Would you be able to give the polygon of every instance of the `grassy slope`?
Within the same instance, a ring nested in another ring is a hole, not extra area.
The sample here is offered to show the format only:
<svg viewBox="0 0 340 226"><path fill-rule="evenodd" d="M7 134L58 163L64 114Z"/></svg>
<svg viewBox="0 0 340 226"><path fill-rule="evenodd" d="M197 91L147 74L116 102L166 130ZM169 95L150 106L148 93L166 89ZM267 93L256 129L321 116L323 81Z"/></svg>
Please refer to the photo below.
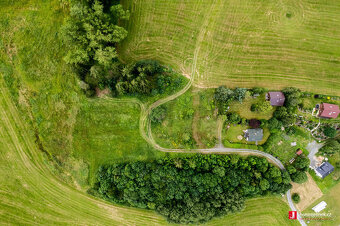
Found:
<svg viewBox="0 0 340 226"><path fill-rule="evenodd" d="M95 225L130 224L147 225L155 225L166 224L165 220L153 212L111 205L99 200L94 199L56 179L54 173L54 169L46 160L34 142L35 138L30 125L26 124L25 115L19 112L17 108L10 99L8 90L4 88L3 77L9 75L14 77L28 90L30 99L37 125L43 140L48 146L49 151L61 151L65 148L58 142L68 141L71 128L64 122L73 124L75 119L69 116L75 115L78 100L76 92L74 77L62 61L63 49L58 41L56 32L62 21L63 16L59 9L59 1L46 1L33 0L24 2L14 1L0 1L0 19L2 36L0 40L1 54L0 86L1 90L0 95L0 156L0 220L1 224L20 224L31 225L42 224ZM262 222L268 225L286 218L286 210L280 214L268 213ZM220 224L233 221L223 218L213 222ZM258 221L260 212L247 219ZM278 210L282 205L282 201L275 204ZM251 200L262 205L262 200ZM53 134L56 140L50 138L47 134ZM13 91L18 91L16 86L12 86ZM238 214L239 218L245 218L243 214ZM257 212L258 208L248 210ZM113 107L109 103L107 108Z"/></svg>
<svg viewBox="0 0 340 226"><path fill-rule="evenodd" d="M263 86L273 89L281 88L289 85L298 87L309 91L314 91L316 87L320 93L331 94L340 94L340 62L339 58L340 50L340 30L337 26L340 22L340 2L336 0L306 0L296 1L292 0L276 1L272 0L260 1L247 0L243 1L232 0L224 1L218 0L212 1L180 0L168 1L162 0L144 1L140 0L134 1L123 1L124 5L132 11L131 18L127 25L130 34L120 47L120 55L125 61L148 58L157 59L187 73L190 72L190 65L195 51L198 51L197 66L197 71L195 83L202 86L216 86L220 85L249 87L256 86ZM290 18L286 17L287 12L291 14Z"/></svg>
<svg viewBox="0 0 340 226"><path fill-rule="evenodd" d="M72 188L55 178L50 169L53 169L46 160L39 149L35 146L33 135L27 124L23 121L17 109L11 101L8 92L4 87L2 76L0 79L0 115L1 119L0 124L0 192L0 224L16 224L33 225L42 224L49 225L53 224L82 225L101 225L124 224L128 225L135 224L145 225L154 224L166 224L165 220L153 212L111 205L99 200L94 199L83 193Z"/></svg>
<svg viewBox="0 0 340 226"><path fill-rule="evenodd" d="M72 137L72 130L80 99L76 77L62 59L68 46L63 45L60 36L59 30L65 16L61 7L59 1L42 1L38 0L22 1L6 1L0 2L0 41L0 70L7 81L13 81L14 85L11 88L12 93L16 93L17 101L23 106L29 106L28 110L31 112L32 120L36 128L45 149L51 154L57 156L66 156L70 149Z"/></svg>
<svg viewBox="0 0 340 226"><path fill-rule="evenodd" d="M0 122L0 166L0 185L0 222L3 223L33 225L39 224L90 225L105 225L122 224L129 225L133 224L144 225L163 225L168 224L164 219L153 212L137 209L115 206L92 198L83 193L72 188L56 179L53 174L49 169L53 169L48 163L40 151L35 145L32 132L24 122L21 117L17 109L13 104L10 99L8 91L4 86L2 78L0 81L0 116L2 119ZM214 225L218 225L227 223L231 225L249 225L249 223L271 225L279 223L281 225L291 225L287 220L287 214L288 208L279 198L267 197L247 201L247 206L244 212L214 220L208 224Z"/></svg>

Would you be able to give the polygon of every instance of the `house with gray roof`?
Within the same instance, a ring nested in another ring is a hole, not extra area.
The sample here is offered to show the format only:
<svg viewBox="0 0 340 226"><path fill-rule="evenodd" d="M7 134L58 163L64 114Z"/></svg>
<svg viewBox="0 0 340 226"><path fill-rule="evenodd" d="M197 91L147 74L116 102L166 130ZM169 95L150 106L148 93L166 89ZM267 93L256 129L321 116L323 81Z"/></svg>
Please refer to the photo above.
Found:
<svg viewBox="0 0 340 226"><path fill-rule="evenodd" d="M315 170L316 175L322 178L324 178L332 172L334 171L334 167L328 162L325 162L323 163L317 168Z"/></svg>
<svg viewBox="0 0 340 226"><path fill-rule="evenodd" d="M253 142L256 141L254 142L261 141L263 138L263 129L259 128L255 128L257 129L247 129L245 132L244 136L247 141Z"/></svg>

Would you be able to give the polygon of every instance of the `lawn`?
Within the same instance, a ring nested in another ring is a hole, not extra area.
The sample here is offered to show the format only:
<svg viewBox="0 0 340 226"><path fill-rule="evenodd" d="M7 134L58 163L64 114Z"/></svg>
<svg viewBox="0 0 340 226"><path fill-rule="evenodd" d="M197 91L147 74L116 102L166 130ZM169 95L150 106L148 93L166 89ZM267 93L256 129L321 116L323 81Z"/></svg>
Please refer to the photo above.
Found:
<svg viewBox="0 0 340 226"><path fill-rule="evenodd" d="M119 47L120 57L126 61L148 58L158 60L188 74L192 71L191 65L194 61L196 68L195 84L201 87L216 87L222 85L230 87L248 87L261 86L276 90L289 86L294 86L307 91L338 95L340 91L340 72L339 68L340 42L340 29L336 29L340 23L340 4L339 0L319 1L258 1L249 0L241 1L230 0L224 1L201 1L191 0L185 1L177 0L169 1L151 0L146 2L142 0L125 0L122 4L131 11L131 18L125 25L129 33L128 37Z"/></svg>
<svg viewBox="0 0 340 226"><path fill-rule="evenodd" d="M253 112L249 109L251 109L251 105L254 104L260 103L265 101L265 94L262 94L261 96L254 98L250 96L247 96L241 104L239 101L234 101L229 105L230 107L229 112L234 112L238 114L243 118L250 119L264 119L268 120L269 119L273 116L273 112L275 111L275 107L271 110L267 112L261 112L257 111Z"/></svg>
<svg viewBox="0 0 340 226"><path fill-rule="evenodd" d="M223 131L223 140L225 140L225 142L234 143L239 143L246 144L255 145L255 142L250 142L245 140L244 137L244 130L251 128L247 125L230 125L229 129L228 127L227 129L225 125ZM268 128L264 128L263 131L263 137L262 141L260 141L259 140L258 145L260 145L264 144L270 135ZM238 138L240 135L242 138L240 141Z"/></svg>
<svg viewBox="0 0 340 226"><path fill-rule="evenodd" d="M113 99L90 99L82 105L78 114L74 131L73 146L73 153L76 158L82 159L90 165L90 182L93 182L94 176L99 166L116 162L143 160L156 158L164 155L163 153L155 150L139 135L139 125L140 109L139 105L132 103L117 102Z"/></svg>

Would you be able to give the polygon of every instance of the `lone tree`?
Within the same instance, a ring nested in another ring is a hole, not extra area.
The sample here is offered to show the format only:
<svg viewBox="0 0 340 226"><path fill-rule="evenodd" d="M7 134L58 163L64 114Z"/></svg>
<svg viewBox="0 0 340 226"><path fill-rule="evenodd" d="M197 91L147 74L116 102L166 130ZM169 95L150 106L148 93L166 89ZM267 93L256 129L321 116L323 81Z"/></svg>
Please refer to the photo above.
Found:
<svg viewBox="0 0 340 226"><path fill-rule="evenodd" d="M292 199L294 202L295 203L299 203L300 201L300 197L298 193L293 193L292 195Z"/></svg>
<svg viewBox="0 0 340 226"><path fill-rule="evenodd" d="M259 120L255 119L251 119L249 122L249 126L252 128L259 128L261 124L261 122Z"/></svg>

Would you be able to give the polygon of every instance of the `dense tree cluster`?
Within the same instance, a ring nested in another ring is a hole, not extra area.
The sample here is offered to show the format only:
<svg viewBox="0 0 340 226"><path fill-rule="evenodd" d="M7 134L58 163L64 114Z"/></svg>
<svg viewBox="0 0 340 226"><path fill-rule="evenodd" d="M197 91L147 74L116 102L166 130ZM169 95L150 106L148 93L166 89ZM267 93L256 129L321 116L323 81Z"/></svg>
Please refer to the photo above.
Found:
<svg viewBox="0 0 340 226"><path fill-rule="evenodd" d="M291 178L293 182L300 183L300 184L306 182L308 179L306 172L307 171L310 164L310 160L304 156L300 155L301 156L296 157L295 161L291 164L286 167L287 171L290 175Z"/></svg>
<svg viewBox="0 0 340 226"><path fill-rule="evenodd" d="M320 153L324 153L330 155L338 153L340 153L340 140L338 139L330 139L328 140L327 140L325 144L319 151Z"/></svg>
<svg viewBox="0 0 340 226"><path fill-rule="evenodd" d="M221 114L222 115L226 113L227 108L231 101L236 100L242 103L246 95L247 91L247 89L245 88L237 88L234 90L225 87L225 86L221 86L217 88L216 89L214 95L214 99L217 106L219 110L219 114Z"/></svg>
<svg viewBox="0 0 340 226"><path fill-rule="evenodd" d="M86 84L83 86L88 96L93 95L95 88L110 88L114 95L135 94L153 94L164 93L172 82L172 87L179 87L182 83L184 79L173 79L170 75L172 71L162 66L156 61L146 60L135 63L126 64L120 63L117 57L116 45L127 36L127 31L118 25L120 21L129 20L129 11L124 9L117 1L95 0L88 0L80 1L76 0L72 2L70 10L70 16L64 25L62 30L63 36L70 47L68 52L64 59L68 63L74 66L79 76Z"/></svg>
<svg viewBox="0 0 340 226"><path fill-rule="evenodd" d="M86 68L97 67L106 68L110 67L117 55L115 44L124 39L127 35L127 31L122 27L118 26L118 20L129 20L129 11L125 11L120 4L114 5L105 5L106 7L98 0L87 0L83 1L73 1L70 10L70 17L66 22L63 28L64 38L71 43L71 48L68 52L65 58L66 62L81 68Z"/></svg>
<svg viewBox="0 0 340 226"><path fill-rule="evenodd" d="M282 171L268 163L266 159L253 156L245 158L235 155L195 155L190 157L176 158L167 158L160 160L148 162L138 162L124 163L101 167L97 175L97 182L92 190L92 192L110 201L142 208L153 209L165 216L169 221L179 223L197 223L204 222L214 217L239 211L244 208L244 199L269 193L278 194L283 194L291 187L289 173Z"/></svg>
<svg viewBox="0 0 340 226"><path fill-rule="evenodd" d="M336 129L328 125L324 127L323 130L324 135L330 138L334 138L335 137L337 133Z"/></svg>

